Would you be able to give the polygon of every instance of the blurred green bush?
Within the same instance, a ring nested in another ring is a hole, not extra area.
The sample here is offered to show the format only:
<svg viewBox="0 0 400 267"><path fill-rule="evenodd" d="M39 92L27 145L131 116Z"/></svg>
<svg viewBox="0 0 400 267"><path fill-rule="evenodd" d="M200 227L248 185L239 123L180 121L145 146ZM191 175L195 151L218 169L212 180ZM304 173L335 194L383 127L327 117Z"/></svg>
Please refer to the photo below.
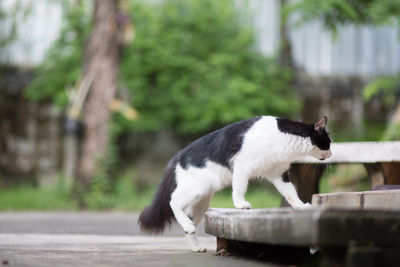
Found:
<svg viewBox="0 0 400 267"><path fill-rule="evenodd" d="M132 8L136 32L136 41L125 49L121 72L121 79L132 91L134 99L133 105L140 111L140 120L132 127L149 130L172 128L181 133L192 133L203 132L230 122L266 113L271 114L288 115L300 108L289 84L292 72L280 68L273 59L268 59L255 50L254 32L244 13L240 13L232 1L192 0L187 1L169 0L160 4L148 5L138 4Z"/></svg>
<svg viewBox="0 0 400 267"><path fill-rule="evenodd" d="M171 129L180 134L200 134L234 121L262 114L271 114L287 116L299 110L300 105L290 84L292 74L290 70L281 68L273 58L267 58L258 52L255 47L254 33L248 15L238 9L233 1L223 0L218 1L206 0L166 0L164 1L134 1L129 8L129 13L133 19L136 35L134 42L125 47L121 63L120 76L121 83L132 96L131 103L140 113L138 120L132 122L117 114L113 118L113 131L118 134L130 130L157 131L163 129ZM50 100L62 106L67 105L68 101L66 87L74 85L82 72L84 44L90 30L90 20L89 9L86 3L72 5L66 2L65 26L60 37L49 52L46 60L38 70L36 78L26 92L34 100Z"/></svg>
<svg viewBox="0 0 400 267"><path fill-rule="evenodd" d="M35 78L28 87L25 92L27 97L35 101L50 101L63 108L67 106L69 101L68 94L68 90L73 87L80 77L83 67L84 49L85 41L90 32L91 20L89 12L90 8L85 0L75 4L71 1L61 1L64 7L63 20L64 25L59 36L47 53L44 62L35 70Z"/></svg>
<svg viewBox="0 0 400 267"><path fill-rule="evenodd" d="M254 31L250 16L237 6L234 1L224 0L166 0L162 1L133 1L125 12L131 17L135 32L135 40L124 47L121 60L119 95L125 95L125 100L139 112L139 118L133 121L126 119L122 114L114 113L112 121L112 132L107 154L101 161L100 167L92 181L90 191L82 195L79 188L75 188L73 208L77 208L78 202L91 209L106 209L117 208L137 210L149 202L155 188L139 189L131 177L122 179L115 170L119 162L118 153L115 141L118 136L128 131L149 131L172 130L175 134L193 136L199 135L235 121L263 114L272 114L282 116L289 116L300 110L301 102L296 98L292 84L292 71L279 66L276 59L263 56L256 48ZM62 108L67 107L71 90L80 78L83 72L85 43L90 33L91 23L91 1L63 1L64 9L64 26L59 37L47 54L46 60L36 69L36 77L26 91L26 96L35 101L50 101ZM264 192L257 192L252 199L257 207L264 206ZM222 193L215 200L218 206L225 202L231 204L230 194ZM280 199L275 192L267 202L267 206L279 203ZM65 203L60 199L60 208Z"/></svg>

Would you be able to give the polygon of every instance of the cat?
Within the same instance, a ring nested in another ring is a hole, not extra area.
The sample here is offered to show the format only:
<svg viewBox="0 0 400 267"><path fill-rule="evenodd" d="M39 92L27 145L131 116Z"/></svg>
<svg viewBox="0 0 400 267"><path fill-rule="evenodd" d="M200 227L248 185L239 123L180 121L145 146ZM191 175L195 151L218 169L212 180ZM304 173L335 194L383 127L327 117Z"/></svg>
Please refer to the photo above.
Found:
<svg viewBox="0 0 400 267"><path fill-rule="evenodd" d="M161 183L151 205L145 208L139 217L138 222L142 230L155 234L161 233L175 218L182 228L193 252L206 252L205 247L201 245L196 234L196 229L203 218L214 192L232 185L232 196L234 207L240 209L251 209L251 204L244 199L249 180L256 177L260 177L269 180L294 209L305 209L312 206L308 203L303 203L299 198L293 184L289 181L287 171L291 162L298 157L309 155L320 160L328 159L331 155L330 146L331 140L326 130L327 116L322 117L316 124L309 124L271 116L260 116L231 124L208 134L196 140L180 151L171 159L166 169Z"/></svg>

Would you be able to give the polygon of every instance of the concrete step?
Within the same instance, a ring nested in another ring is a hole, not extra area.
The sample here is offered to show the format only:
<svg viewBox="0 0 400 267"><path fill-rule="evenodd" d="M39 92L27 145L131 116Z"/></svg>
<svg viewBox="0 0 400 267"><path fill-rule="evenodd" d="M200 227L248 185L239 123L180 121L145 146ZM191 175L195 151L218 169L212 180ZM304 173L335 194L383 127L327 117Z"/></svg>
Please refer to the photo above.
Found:
<svg viewBox="0 0 400 267"><path fill-rule="evenodd" d="M400 213L396 211L388 211L349 209L325 208L305 210L294 210L290 208L278 208L276 209L258 209L248 210L226 209L211 209L206 213L205 224L205 228L206 232L219 238L242 241L278 245L331 247L334 246L347 246L350 240L359 245L366 245L371 244L389 246L400 246Z"/></svg>
<svg viewBox="0 0 400 267"><path fill-rule="evenodd" d="M373 191L351 192L330 193L324 194L314 194L312 198L312 206L316 208L321 207L327 207L348 208L361 209L400 210L400 190L383 190Z"/></svg>
<svg viewBox="0 0 400 267"><path fill-rule="evenodd" d="M295 210L288 208L245 210L229 209L211 209L206 213L205 224L206 232L217 237L217 254L238 256L253 257L273 262L304 266L345 266L349 267L368 266L399 266L400 258L400 211L387 209L383 210L372 209L328 208L321 207L316 209L302 210ZM319 249L317 255L311 255L309 251L310 247Z"/></svg>

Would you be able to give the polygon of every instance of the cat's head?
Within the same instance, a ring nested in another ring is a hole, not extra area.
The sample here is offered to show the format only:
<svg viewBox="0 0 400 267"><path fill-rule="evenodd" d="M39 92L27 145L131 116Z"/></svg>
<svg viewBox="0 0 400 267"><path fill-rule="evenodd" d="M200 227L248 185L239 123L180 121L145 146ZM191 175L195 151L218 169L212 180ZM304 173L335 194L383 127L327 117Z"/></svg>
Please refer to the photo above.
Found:
<svg viewBox="0 0 400 267"><path fill-rule="evenodd" d="M313 125L313 129L310 136L311 142L314 147L312 151L311 152L311 156L320 160L324 160L328 158L332 155L330 148L331 140L327 131L326 132L327 118L328 117L324 116L318 122Z"/></svg>

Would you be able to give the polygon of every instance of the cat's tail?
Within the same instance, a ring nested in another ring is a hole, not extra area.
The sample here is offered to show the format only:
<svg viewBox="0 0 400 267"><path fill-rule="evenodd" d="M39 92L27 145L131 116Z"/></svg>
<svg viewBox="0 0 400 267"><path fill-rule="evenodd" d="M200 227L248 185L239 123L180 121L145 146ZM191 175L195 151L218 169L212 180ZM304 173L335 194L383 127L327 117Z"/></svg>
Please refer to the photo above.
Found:
<svg viewBox="0 0 400 267"><path fill-rule="evenodd" d="M171 196L176 187L175 173L175 169L177 162L175 156L169 163L164 173L162 182L161 183L151 205L145 208L141 213L138 220L139 226L142 231L154 234L158 234L162 233L167 225L171 224L175 220L174 215L170 206Z"/></svg>

